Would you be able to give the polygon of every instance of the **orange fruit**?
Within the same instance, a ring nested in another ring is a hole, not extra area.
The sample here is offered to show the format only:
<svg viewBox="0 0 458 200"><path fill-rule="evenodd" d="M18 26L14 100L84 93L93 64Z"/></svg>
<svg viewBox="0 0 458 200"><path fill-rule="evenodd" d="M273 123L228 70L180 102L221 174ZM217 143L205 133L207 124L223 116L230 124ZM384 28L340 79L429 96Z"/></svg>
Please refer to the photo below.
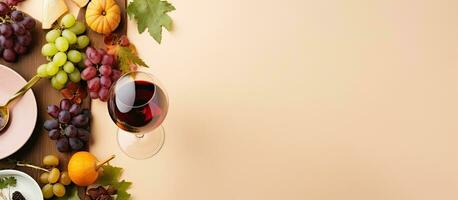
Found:
<svg viewBox="0 0 458 200"><path fill-rule="evenodd" d="M85 18L87 23L90 28L96 32L107 35L115 30L118 26L120 22L121 18L121 10L119 6L115 0L92 0L88 5L86 11Z"/></svg>
<svg viewBox="0 0 458 200"><path fill-rule="evenodd" d="M68 172L69 176L73 183L79 186L88 186L96 182L99 175L97 168L97 158L89 152L81 151L74 154L71 158L68 165Z"/></svg>

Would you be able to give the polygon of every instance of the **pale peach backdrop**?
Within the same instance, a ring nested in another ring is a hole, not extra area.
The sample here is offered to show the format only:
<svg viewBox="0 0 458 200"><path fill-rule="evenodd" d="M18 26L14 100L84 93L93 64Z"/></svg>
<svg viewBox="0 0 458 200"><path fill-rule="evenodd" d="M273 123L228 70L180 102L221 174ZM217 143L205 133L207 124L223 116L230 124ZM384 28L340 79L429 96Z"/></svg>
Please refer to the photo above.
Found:
<svg viewBox="0 0 458 200"><path fill-rule="evenodd" d="M287 0L283 1L227 0L170 0L178 9L171 15L175 22L175 32L164 34L163 45L157 45L148 35L139 35L133 22L129 22L129 37L137 46L142 57L152 66L151 70L165 85L170 97L170 112L165 124L167 134L166 143L162 151L152 159L141 161L132 160L123 155L116 144L114 127L103 103L93 103L95 144L90 148L99 158L114 153L118 155L114 163L125 168L125 178L135 183L131 191L138 200L279 200L407 200L458 199L458 1L452 0ZM36 16L41 16L40 0L27 0L25 7Z"/></svg>

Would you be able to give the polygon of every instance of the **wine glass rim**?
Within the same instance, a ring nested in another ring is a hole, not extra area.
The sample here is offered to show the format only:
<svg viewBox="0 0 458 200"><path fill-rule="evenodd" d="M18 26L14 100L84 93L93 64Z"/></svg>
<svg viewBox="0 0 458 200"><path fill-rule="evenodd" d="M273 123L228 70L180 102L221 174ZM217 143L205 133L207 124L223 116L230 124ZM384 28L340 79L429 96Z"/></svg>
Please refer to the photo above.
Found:
<svg viewBox="0 0 458 200"><path fill-rule="evenodd" d="M150 99L148 101L141 105L127 105L121 100L119 100L119 103L121 103L125 106L132 108L139 108L144 106L148 104L153 100L156 95L157 91L157 84L159 84L154 82L154 81L151 81L154 87L154 92ZM151 73L140 71L131 71L121 76L118 80L118 81L126 77L135 73L136 74L143 74L147 76L152 80L153 80L157 81L155 77ZM116 86L112 88L115 90L116 90Z"/></svg>

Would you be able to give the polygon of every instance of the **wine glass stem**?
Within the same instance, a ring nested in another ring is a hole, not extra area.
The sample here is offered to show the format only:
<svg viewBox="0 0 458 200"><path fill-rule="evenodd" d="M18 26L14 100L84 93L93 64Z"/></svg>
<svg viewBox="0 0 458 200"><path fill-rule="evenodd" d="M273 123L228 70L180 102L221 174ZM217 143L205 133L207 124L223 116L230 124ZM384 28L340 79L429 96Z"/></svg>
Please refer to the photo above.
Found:
<svg viewBox="0 0 458 200"><path fill-rule="evenodd" d="M135 135L138 139L142 139L144 136L144 134L138 135L137 134Z"/></svg>

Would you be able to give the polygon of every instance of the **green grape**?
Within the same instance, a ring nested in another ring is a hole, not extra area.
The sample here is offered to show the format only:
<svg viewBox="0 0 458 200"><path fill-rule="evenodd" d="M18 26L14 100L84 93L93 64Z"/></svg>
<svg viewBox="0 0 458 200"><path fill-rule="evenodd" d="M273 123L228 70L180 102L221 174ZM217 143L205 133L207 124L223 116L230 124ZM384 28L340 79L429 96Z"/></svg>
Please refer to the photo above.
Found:
<svg viewBox="0 0 458 200"><path fill-rule="evenodd" d="M67 29L69 30L76 34L77 35L79 35L85 32L86 31L86 27L83 22L78 21L71 27Z"/></svg>
<svg viewBox="0 0 458 200"><path fill-rule="evenodd" d="M76 20L74 16L71 14L67 14L61 19L61 23L60 24L66 28L70 28L71 27L75 24Z"/></svg>
<svg viewBox="0 0 458 200"><path fill-rule="evenodd" d="M61 175L60 180L59 182L64 185L68 185L71 184L71 180L69 176L68 172L62 172Z"/></svg>
<svg viewBox="0 0 458 200"><path fill-rule="evenodd" d="M51 184L45 184L47 185L43 186L42 190L43 196L45 199L49 199L53 197L54 196L53 189L53 185Z"/></svg>
<svg viewBox="0 0 458 200"><path fill-rule="evenodd" d="M58 54L57 52L55 56L54 54L53 61L57 66L61 66L65 64L67 60L67 56L66 54L62 52L58 52Z"/></svg>
<svg viewBox="0 0 458 200"><path fill-rule="evenodd" d="M58 197L62 197L64 196L66 192L65 187L64 185L60 183L57 183L53 185L53 191L54 195Z"/></svg>
<svg viewBox="0 0 458 200"><path fill-rule="evenodd" d="M72 73L75 69L75 67L73 63L69 61L68 61L64 64L63 68L66 73Z"/></svg>
<svg viewBox="0 0 458 200"><path fill-rule="evenodd" d="M58 37L55 41L55 45L57 49L58 50L62 52L63 52L67 51L69 47L69 43L67 39L63 37Z"/></svg>
<svg viewBox="0 0 458 200"><path fill-rule="evenodd" d="M70 50L70 52L69 50L67 54L68 60L69 60L74 63L78 63L82 60L82 56L80 52L76 50Z"/></svg>
<svg viewBox="0 0 458 200"><path fill-rule="evenodd" d="M86 56L87 57L85 53L83 51L81 54L82 58L81 60L77 65L77 67L81 69L85 68L84 60L86 60Z"/></svg>
<svg viewBox="0 0 458 200"><path fill-rule="evenodd" d="M37 69L37 75L42 78L44 78L48 77L47 70L47 64L44 64L40 65Z"/></svg>
<svg viewBox="0 0 458 200"><path fill-rule="evenodd" d="M79 36L77 39L77 45L78 49L82 49L88 46L90 42L89 37L85 35L81 35L83 36Z"/></svg>
<svg viewBox="0 0 458 200"><path fill-rule="evenodd" d="M55 167L59 165L59 158L57 156L53 155L48 155L44 157L43 158L43 162L42 160L43 165L48 166Z"/></svg>
<svg viewBox="0 0 458 200"><path fill-rule="evenodd" d="M68 74L70 80L75 83L80 82L81 79L80 72L78 69L75 69L72 73Z"/></svg>
<svg viewBox="0 0 458 200"><path fill-rule="evenodd" d="M67 38L68 43L71 44L75 44L77 42L77 38L76 34L71 31L70 31L66 29L66 31L65 29L62 33L62 35L66 40Z"/></svg>
<svg viewBox="0 0 458 200"><path fill-rule="evenodd" d="M59 70L59 66L58 66L53 62L49 62L51 63L48 63L46 67L46 71L48 76L54 76Z"/></svg>
<svg viewBox="0 0 458 200"><path fill-rule="evenodd" d="M55 41L59 36L60 38L61 32L61 31L57 29L55 29L50 31L46 34L45 38L46 36L46 41L52 43L50 42L55 42Z"/></svg>
<svg viewBox="0 0 458 200"><path fill-rule="evenodd" d="M47 172L43 172L45 173L41 174L39 179L41 183L46 184L50 183L48 181L49 173Z"/></svg>
<svg viewBox="0 0 458 200"><path fill-rule="evenodd" d="M66 85L61 84L58 82L57 81L55 76L51 78L51 83L52 87L56 89L57 90L63 89L62 88Z"/></svg>
<svg viewBox="0 0 458 200"><path fill-rule="evenodd" d="M58 51L58 50L55 45L56 44L50 43L48 43L44 45L43 46L41 51L42 55L47 56L51 56L55 55Z"/></svg>
<svg viewBox="0 0 458 200"><path fill-rule="evenodd" d="M55 76L57 82L63 85L65 85L67 83L68 77L66 72L62 70L60 70Z"/></svg>
<svg viewBox="0 0 458 200"><path fill-rule="evenodd" d="M59 169L55 168L53 168L49 173L48 178L48 182L51 183L55 183L59 180L60 174L60 173Z"/></svg>

